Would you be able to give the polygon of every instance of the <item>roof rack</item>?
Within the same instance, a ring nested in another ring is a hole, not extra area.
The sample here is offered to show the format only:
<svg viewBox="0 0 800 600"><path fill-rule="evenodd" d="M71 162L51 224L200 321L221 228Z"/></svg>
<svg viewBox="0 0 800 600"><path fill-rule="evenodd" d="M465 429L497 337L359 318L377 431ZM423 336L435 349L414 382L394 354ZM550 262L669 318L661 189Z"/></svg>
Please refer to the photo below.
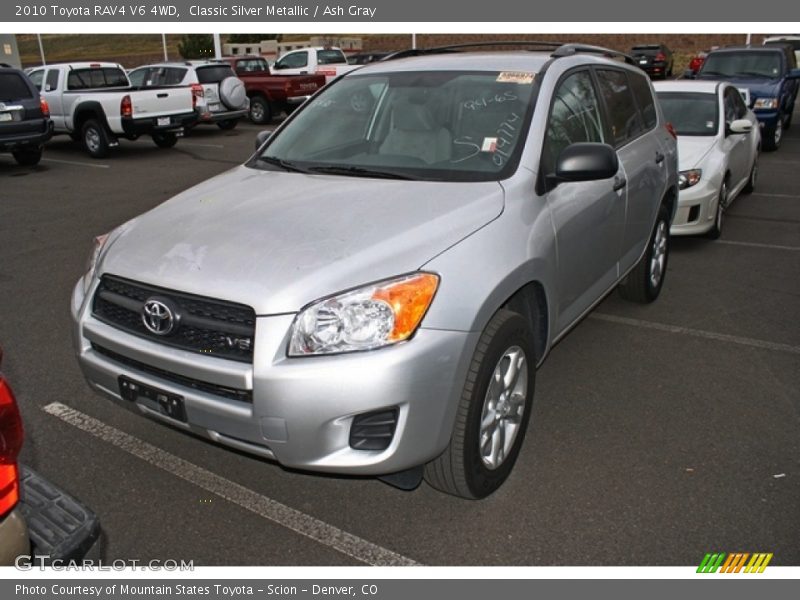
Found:
<svg viewBox="0 0 800 600"><path fill-rule="evenodd" d="M457 52L467 48L480 47L507 46L527 46L553 50L551 57L560 58L580 53L588 53L601 55L612 58L618 58L631 65L636 64L632 57L624 53L612 49L590 45L547 41L513 40L501 40L458 44L426 48L417 48L398 51L391 53L379 60L385 61L408 57Z"/></svg>

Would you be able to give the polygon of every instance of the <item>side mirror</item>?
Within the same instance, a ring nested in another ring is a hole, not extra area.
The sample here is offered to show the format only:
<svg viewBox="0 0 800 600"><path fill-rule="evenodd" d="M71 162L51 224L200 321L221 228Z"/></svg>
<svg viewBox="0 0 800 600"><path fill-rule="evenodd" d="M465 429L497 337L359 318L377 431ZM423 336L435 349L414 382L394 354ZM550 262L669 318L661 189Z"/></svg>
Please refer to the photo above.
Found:
<svg viewBox="0 0 800 600"><path fill-rule="evenodd" d="M563 150L557 160L555 171L555 179L561 181L586 181L606 179L613 177L617 174L619 166L617 153L610 145L601 143L574 143Z"/></svg>
<svg viewBox="0 0 800 600"><path fill-rule="evenodd" d="M694 71L690 69L686 69L683 74L684 79L695 79L696 75Z"/></svg>
<svg viewBox="0 0 800 600"><path fill-rule="evenodd" d="M744 134L749 133L752 129L752 124L749 120L745 119L737 119L726 125L726 133L731 134Z"/></svg>
<svg viewBox="0 0 800 600"><path fill-rule="evenodd" d="M800 68L794 68L796 69L791 69L787 75L788 80L789 79L800 79Z"/></svg>
<svg viewBox="0 0 800 600"><path fill-rule="evenodd" d="M272 131L267 130L263 130L258 133L256 137L255 146L256 151L263 146L272 135Z"/></svg>

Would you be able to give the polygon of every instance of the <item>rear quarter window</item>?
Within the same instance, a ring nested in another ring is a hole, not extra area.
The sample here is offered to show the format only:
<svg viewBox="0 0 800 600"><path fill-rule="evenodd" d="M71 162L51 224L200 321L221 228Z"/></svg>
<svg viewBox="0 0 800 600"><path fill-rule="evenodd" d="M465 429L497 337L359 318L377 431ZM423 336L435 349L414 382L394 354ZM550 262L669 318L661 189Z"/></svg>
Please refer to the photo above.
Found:
<svg viewBox="0 0 800 600"><path fill-rule="evenodd" d="M8 72L4 73L0 73L0 100L5 102L17 100L30 99L34 97L33 93L23 75L15 72Z"/></svg>

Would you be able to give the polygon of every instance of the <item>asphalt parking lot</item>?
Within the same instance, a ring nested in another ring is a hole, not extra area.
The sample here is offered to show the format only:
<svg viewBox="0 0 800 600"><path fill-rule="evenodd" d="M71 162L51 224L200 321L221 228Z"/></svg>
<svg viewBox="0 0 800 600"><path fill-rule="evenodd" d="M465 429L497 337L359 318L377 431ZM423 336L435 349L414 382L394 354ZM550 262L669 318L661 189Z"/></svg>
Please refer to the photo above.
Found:
<svg viewBox="0 0 800 600"><path fill-rule="evenodd" d="M91 393L82 378L71 348L69 300L73 284L82 275L92 239L186 188L243 161L251 152L258 127L242 122L237 129L196 128L172 150L159 150L148 140L125 142L109 160L89 160L67 137L51 140L39 167L17 167L9 155L0 155L0 336L5 353L4 370L16 392L27 428L22 460L95 509L104 528L107 559L183 558L197 564L312 565L404 564L451 565L692 565L710 551L773 552L773 565L800 565L800 167L800 124L790 130L780 151L763 155L756 193L741 197L730 207L721 240L674 239L665 288L655 305L635 306L612 294L554 350L538 374L531 428L513 475L497 494L481 502L467 502L443 495L426 486L404 493L376 480L301 474L181 433L128 412Z"/></svg>

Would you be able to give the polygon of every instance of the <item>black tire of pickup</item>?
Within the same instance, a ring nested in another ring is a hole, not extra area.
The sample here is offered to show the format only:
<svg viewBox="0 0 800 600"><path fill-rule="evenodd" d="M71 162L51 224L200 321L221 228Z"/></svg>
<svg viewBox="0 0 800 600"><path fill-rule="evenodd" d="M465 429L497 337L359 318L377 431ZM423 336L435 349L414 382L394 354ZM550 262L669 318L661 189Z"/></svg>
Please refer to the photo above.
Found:
<svg viewBox="0 0 800 600"><path fill-rule="evenodd" d="M110 150L109 135L103 124L94 119L89 119L83 123L81 130L81 143L87 153L93 158L103 158L108 156Z"/></svg>
<svg viewBox="0 0 800 600"><path fill-rule="evenodd" d="M249 117L252 122L258 124L269 124L272 120L272 108L268 99L262 96L253 96L250 100L250 108Z"/></svg>
<svg viewBox="0 0 800 600"><path fill-rule="evenodd" d="M36 148L29 148L18 150L12 152L14 158L17 163L22 166L34 166L40 162L42 155L42 147Z"/></svg>
<svg viewBox="0 0 800 600"><path fill-rule="evenodd" d="M157 132L152 135L152 139L156 146L163 149L167 149L171 148L175 146L178 140L176 134L168 132Z"/></svg>
<svg viewBox="0 0 800 600"><path fill-rule="evenodd" d="M228 120L220 121L216 123L219 129L224 130L231 130L236 127L238 123L238 119L230 119Z"/></svg>

